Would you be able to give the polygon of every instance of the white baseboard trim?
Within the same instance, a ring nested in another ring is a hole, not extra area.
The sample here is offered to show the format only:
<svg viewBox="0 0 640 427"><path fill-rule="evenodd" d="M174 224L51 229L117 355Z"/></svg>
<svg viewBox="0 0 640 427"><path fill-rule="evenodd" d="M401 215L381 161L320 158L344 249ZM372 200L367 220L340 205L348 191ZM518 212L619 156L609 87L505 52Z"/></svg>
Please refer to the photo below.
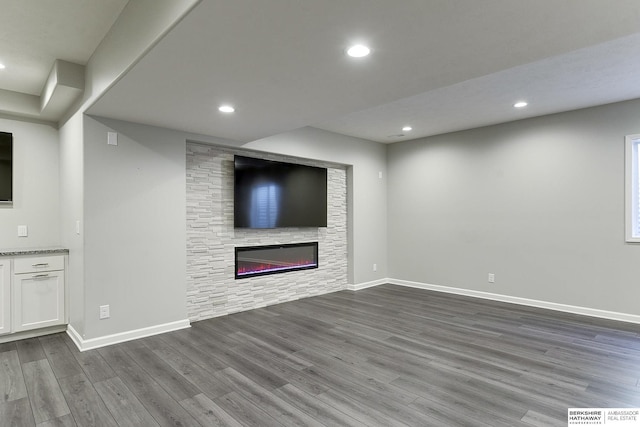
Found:
<svg viewBox="0 0 640 427"><path fill-rule="evenodd" d="M380 279L373 281L355 284L347 284L347 290L356 291L372 287L390 283L391 279L385 278L384 279Z"/></svg>
<svg viewBox="0 0 640 427"><path fill-rule="evenodd" d="M32 330L12 333L5 335L0 336L0 344L3 343L20 340L42 336L57 333L63 332L67 330L67 324L64 325L54 326L46 328Z"/></svg>
<svg viewBox="0 0 640 427"><path fill-rule="evenodd" d="M389 279L384 283L429 290L460 295L528 306L594 317L631 323L640 324L640 316L631 314L608 311L590 308L543 301L479 291L423 283L396 279Z"/></svg>
<svg viewBox="0 0 640 427"><path fill-rule="evenodd" d="M91 339L83 339L77 331L69 324L67 328L67 333L76 345L80 351L85 351L132 340L191 327L190 322L187 318L182 320L124 332Z"/></svg>

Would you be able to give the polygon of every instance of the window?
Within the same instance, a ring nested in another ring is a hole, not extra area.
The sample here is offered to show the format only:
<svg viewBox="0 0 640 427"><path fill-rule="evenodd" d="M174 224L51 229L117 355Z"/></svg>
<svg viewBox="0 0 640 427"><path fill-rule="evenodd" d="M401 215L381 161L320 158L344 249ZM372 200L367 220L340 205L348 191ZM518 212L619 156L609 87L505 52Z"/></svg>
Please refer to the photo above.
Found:
<svg viewBox="0 0 640 427"><path fill-rule="evenodd" d="M626 204L625 211L626 242L640 242L640 160L639 156L640 134L626 136L625 159L626 162L625 169L626 180L625 191Z"/></svg>

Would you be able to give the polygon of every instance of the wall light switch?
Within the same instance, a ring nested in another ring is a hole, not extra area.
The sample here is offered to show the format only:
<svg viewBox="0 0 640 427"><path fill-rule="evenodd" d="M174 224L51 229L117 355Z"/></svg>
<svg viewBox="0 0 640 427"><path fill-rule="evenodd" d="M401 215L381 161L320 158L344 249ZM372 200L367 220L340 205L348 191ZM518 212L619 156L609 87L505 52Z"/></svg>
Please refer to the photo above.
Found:
<svg viewBox="0 0 640 427"><path fill-rule="evenodd" d="M118 136L117 132L108 132L108 139L107 141L108 145L112 145L117 146L118 144Z"/></svg>
<svg viewBox="0 0 640 427"><path fill-rule="evenodd" d="M77 219L75 227L75 231L77 235L80 235L80 221L78 220Z"/></svg>
<svg viewBox="0 0 640 427"><path fill-rule="evenodd" d="M378 175L379 179L383 179L382 178L383 174L382 176L382 171L379 171Z"/></svg>
<svg viewBox="0 0 640 427"><path fill-rule="evenodd" d="M27 237L28 235L28 227L25 225L19 225L18 228L18 237Z"/></svg>
<svg viewBox="0 0 640 427"><path fill-rule="evenodd" d="M489 273L488 276L488 282L491 283L495 283L495 274L493 273Z"/></svg>

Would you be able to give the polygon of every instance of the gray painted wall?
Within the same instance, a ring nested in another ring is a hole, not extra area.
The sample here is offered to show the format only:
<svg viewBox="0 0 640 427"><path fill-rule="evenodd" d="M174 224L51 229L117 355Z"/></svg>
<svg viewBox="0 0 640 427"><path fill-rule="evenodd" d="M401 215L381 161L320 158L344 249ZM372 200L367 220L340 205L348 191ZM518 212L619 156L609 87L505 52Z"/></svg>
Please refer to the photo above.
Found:
<svg viewBox="0 0 640 427"><path fill-rule="evenodd" d="M66 284L69 295L69 322L80 335L84 334L84 232L83 228L84 224L83 202L84 198L84 181L83 118L82 114L77 114L60 128L60 204L61 210L60 221L62 246L69 250L68 265L66 277ZM77 228L77 222L79 222L79 234Z"/></svg>
<svg viewBox="0 0 640 427"><path fill-rule="evenodd" d="M624 135L640 132L640 100L626 102L428 138L389 146L388 157L389 276L396 279L488 292L543 301L639 315L640 288L636 285L640 272L640 245L624 243ZM496 274L496 284L488 284L487 273Z"/></svg>
<svg viewBox="0 0 640 427"><path fill-rule="evenodd" d="M59 165L58 154L59 148L58 131L50 126L42 124L0 118L0 131L13 133L13 206L0 205L0 245L2 249L56 246L60 244L59 203L59 190L58 181ZM28 225L29 237L17 237L17 225Z"/></svg>
<svg viewBox="0 0 640 427"><path fill-rule="evenodd" d="M186 319L186 223L185 140L176 132L122 122L104 120L100 122L86 115L84 122L84 288L85 317L84 338L88 339L182 320ZM99 305L111 305L111 319L98 320ZM107 131L118 131L118 146L107 145Z"/></svg>
<svg viewBox="0 0 640 427"><path fill-rule="evenodd" d="M84 146L89 142L84 142L84 114L90 106L142 56L176 24L199 0L143 0L128 3L108 33L97 48L87 64L85 76L85 89L82 97L61 121L60 136L60 149L61 241L70 251L67 287L70 291L70 324L84 338L94 338L98 332L94 328L97 308L93 306L91 286L85 294L84 233L85 229L84 206L84 170L93 167L94 157L85 162ZM115 321L99 323L101 329L114 330ZM79 220L82 231L80 235L76 235L75 224ZM126 326L116 332L127 331L134 328ZM85 318L89 325L89 332L85 334ZM131 324L146 323L138 320ZM122 319L120 325L125 323Z"/></svg>

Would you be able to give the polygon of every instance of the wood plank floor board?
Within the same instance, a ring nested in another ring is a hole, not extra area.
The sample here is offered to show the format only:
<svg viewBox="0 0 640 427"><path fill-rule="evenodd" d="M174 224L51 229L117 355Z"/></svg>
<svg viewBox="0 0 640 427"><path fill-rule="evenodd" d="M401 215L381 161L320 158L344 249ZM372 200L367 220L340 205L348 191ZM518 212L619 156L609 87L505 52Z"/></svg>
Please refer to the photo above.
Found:
<svg viewBox="0 0 640 427"><path fill-rule="evenodd" d="M156 355L161 358L177 372L204 394L210 399L214 399L218 397L233 391L231 384L222 380L213 372L206 369L184 356L176 350L168 347L153 350ZM182 400L187 400L193 397L191 397Z"/></svg>
<svg viewBox="0 0 640 427"><path fill-rule="evenodd" d="M37 338L31 338L22 340L16 342L16 344L21 364L22 363L26 363L34 361L41 360L46 358L45 354L39 339Z"/></svg>
<svg viewBox="0 0 640 427"><path fill-rule="evenodd" d="M374 399L384 400L393 402L399 405L407 405L419 397L406 390L399 387L378 382L369 378L364 378L358 375L343 375L330 368L313 367L305 370L304 373L311 378L326 385L327 390L338 390L358 400L367 401Z"/></svg>
<svg viewBox="0 0 640 427"><path fill-rule="evenodd" d="M85 374L90 379L93 384L116 376L115 372L96 350L90 350L84 352L75 354L73 355Z"/></svg>
<svg viewBox="0 0 640 427"><path fill-rule="evenodd" d="M28 427L32 427L36 425L35 423L33 414L29 399L27 397L9 401L0 402L0 421L2 426Z"/></svg>
<svg viewBox="0 0 640 427"><path fill-rule="evenodd" d="M510 337L502 335L487 337L475 337L469 340L469 332L466 332L467 340L471 344L483 347L487 347L515 354L523 355L528 357L539 356L543 358L548 354L550 347L547 345L525 341L515 340ZM460 336L464 341L464 334Z"/></svg>
<svg viewBox="0 0 640 427"><path fill-rule="evenodd" d="M353 376L357 376L367 378L372 378L383 383L388 383L399 377L399 373L384 366L375 366L367 361L354 361L312 351L304 350L296 353L301 357L306 359L314 364L314 368L322 368L330 370L344 376L346 378Z"/></svg>
<svg viewBox="0 0 640 427"><path fill-rule="evenodd" d="M638 338L640 338L640 334L638 333L634 334L630 333L622 334L616 334L615 331L606 331L606 333L598 333L594 339L595 342L612 345L611 346L616 349L619 348L625 348L635 352L636 354L640 354L640 342L638 342Z"/></svg>
<svg viewBox="0 0 640 427"><path fill-rule="evenodd" d="M335 321L336 325L336 330L345 334L356 333L363 338L379 340L384 340L394 335L393 334L379 329L364 325L355 321L346 319L339 319Z"/></svg>
<svg viewBox="0 0 640 427"><path fill-rule="evenodd" d="M85 375L89 378L92 383L96 383L117 376L113 370L104 360L97 350L80 351L68 334L57 334L66 345L68 349L82 369Z"/></svg>
<svg viewBox="0 0 640 427"><path fill-rule="evenodd" d="M459 352L442 347L440 348L434 346L422 344L407 338L401 337L393 337L387 340L401 346L407 351L411 351L417 354L429 354L432 360L437 360L463 370L474 372L475 371L481 371L486 377L501 379L507 377L518 377L522 374L515 369L503 366L502 364L488 362L471 354ZM388 369L394 369L389 362L374 358L370 358L369 363L375 364L380 367L387 366ZM411 373L404 367L398 365L395 369L404 373Z"/></svg>
<svg viewBox="0 0 640 427"><path fill-rule="evenodd" d="M381 411L385 414L390 415L395 420L411 425L428 425L432 420L425 418L407 405L419 397L395 385L389 385L358 375L337 369L334 367L315 367L306 369L305 372L316 377L325 379L327 385L333 385L330 390L338 390L348 397L353 402L359 402L364 407L370 407Z"/></svg>
<svg viewBox="0 0 640 427"><path fill-rule="evenodd" d="M408 425L385 414L361 402L350 397L346 394L331 389L317 397L327 404L339 410L352 418L354 418L370 426L380 426L407 427Z"/></svg>
<svg viewBox="0 0 640 427"><path fill-rule="evenodd" d="M231 416L213 401L203 394L199 394L191 398L183 400L179 403L203 426L236 427L242 427L242 424Z"/></svg>
<svg viewBox="0 0 640 427"><path fill-rule="evenodd" d="M71 413L78 424L88 427L118 427L118 425L101 398L88 378L83 373L72 376L67 376L58 379L63 394L69 406Z"/></svg>
<svg viewBox="0 0 640 427"><path fill-rule="evenodd" d="M21 399L27 397L27 392L18 355L17 350L12 350L6 352L0 353L0 402L6 402Z"/></svg>
<svg viewBox="0 0 640 427"><path fill-rule="evenodd" d="M270 323L262 323L258 325L252 322L246 322L239 314L228 316L236 324L234 333L241 331L261 340L269 343L273 346L278 348L286 352L291 353L304 349L302 345L289 339L282 337L274 332L278 330L278 328L274 327L276 321L273 317ZM266 331L265 326L270 329ZM286 326L280 326L286 329Z"/></svg>
<svg viewBox="0 0 640 427"><path fill-rule="evenodd" d="M257 407L249 400L237 392L231 392L214 400L214 402L227 413L228 413L242 425L249 427L282 427L282 424L266 413Z"/></svg>
<svg viewBox="0 0 640 427"><path fill-rule="evenodd" d="M525 415L529 407L512 394L502 389L473 381L461 375L456 376L448 375L445 381L440 380L435 374L427 378L422 377L402 378L393 383L413 391L416 395L433 397L435 395L442 398L455 398L470 402L479 410L509 419L520 419Z"/></svg>
<svg viewBox="0 0 640 427"><path fill-rule="evenodd" d="M343 291L193 323L193 327L81 353L67 335L58 334L0 345L0 402L0 415L19 425L68 426L97 424L100 417L109 420L99 424L124 426L291 425L506 426L567 425L567 407L640 407L640 325L625 323L487 300L390 285L383 285L360 291Z"/></svg>
<svg viewBox="0 0 640 427"><path fill-rule="evenodd" d="M312 365L310 363L293 355L279 356L270 351L256 346L249 342L247 344L235 347L233 350L241 354L248 359L264 366L268 366L277 370L287 372L291 370L301 370Z"/></svg>
<svg viewBox="0 0 640 427"><path fill-rule="evenodd" d="M431 425L439 426L492 427L515 427L527 425L519 420L504 420L478 410L474 407L470 407L466 401L448 398L444 400L433 398L424 398L422 397L411 404L411 407L438 421Z"/></svg>
<svg viewBox="0 0 640 427"><path fill-rule="evenodd" d="M275 389L287 383L283 378L274 372L244 357L241 353L230 349L218 348L214 346L205 345L201 347L207 349L216 358L231 367L243 373L257 383L269 389Z"/></svg>
<svg viewBox="0 0 640 427"><path fill-rule="evenodd" d="M527 366L527 371L532 371L547 372L558 367L557 361L551 360L547 353L525 351L518 348L501 348L497 345L493 345L493 341L488 340L481 344L477 344L474 342L466 342L442 338L441 339L428 337L415 341L408 338L402 339L415 342L419 345L428 345L432 347L438 346L441 349L457 354L468 354L472 355L474 359L493 365L499 366L506 369L511 369L516 372L520 372L523 366ZM395 340L392 337L389 341Z"/></svg>
<svg viewBox="0 0 640 427"><path fill-rule="evenodd" d="M339 426L362 427L368 426L354 418L350 417L346 414L320 400L315 396L310 395L290 384L288 384L274 391L275 394L292 405L305 412L325 426Z"/></svg>
<svg viewBox="0 0 640 427"><path fill-rule="evenodd" d="M289 369L286 367L280 367L280 369L276 369L279 376L286 380L288 384L291 384L309 394L316 395L323 393L329 388L324 381L319 381L311 376L304 370L298 371L300 370Z"/></svg>
<svg viewBox="0 0 640 427"><path fill-rule="evenodd" d="M520 377L490 378L480 371L476 372L459 369L442 362L432 362L433 366L443 370L446 379L448 371L456 375L461 374L474 380L479 381L488 386L494 386L499 390L517 397L528 404L531 408L547 414L552 414L560 419L566 418L566 409L570 407L590 407L588 400L584 398L584 393L572 388L565 388L563 381L558 383L551 380L537 378L531 378L531 375L525 373Z"/></svg>
<svg viewBox="0 0 640 427"><path fill-rule="evenodd" d="M0 343L0 353L11 351L17 351L17 347L15 342L8 342L6 343Z"/></svg>
<svg viewBox="0 0 640 427"><path fill-rule="evenodd" d="M119 377L115 377L94 383L94 386L98 394L100 395L106 406L113 415L121 427L136 427L140 426L151 427L158 427L159 425L134 394L124 383Z"/></svg>
<svg viewBox="0 0 640 427"><path fill-rule="evenodd" d="M99 349L100 354L111 366L125 385L136 397L161 426L173 426L177 424L185 426L195 426L199 425L169 393L160 385L128 355L122 346L111 346Z"/></svg>
<svg viewBox="0 0 640 427"><path fill-rule="evenodd" d="M573 339L570 349L578 349L586 355L603 356L612 356L635 363L640 359L640 352L635 349L631 349L625 346L617 346L608 342L606 343L596 340L591 340ZM640 337L635 339L640 341Z"/></svg>
<svg viewBox="0 0 640 427"><path fill-rule="evenodd" d="M629 377L629 372L632 372L640 363L631 363L619 358L610 359L608 356L597 358L598 357L582 356L580 350L552 349L545 356L561 370L580 374L584 382L596 381L607 382L614 384L621 384L634 385L633 378ZM577 365L581 370L576 370Z"/></svg>
<svg viewBox="0 0 640 427"><path fill-rule="evenodd" d="M306 350L314 350L320 353L339 354L346 359L358 360L363 361L367 358L352 352L348 353L344 348L346 339L338 334L324 334L320 335L316 334L311 335L299 330L287 329L283 326L282 328L273 330L273 333L278 335L281 338L293 342L297 342L302 348L297 351Z"/></svg>
<svg viewBox="0 0 640 427"><path fill-rule="evenodd" d="M135 341L130 341L121 346L130 356L134 360L144 362L138 364L153 380L166 390L169 395L178 402L201 393L202 392L169 364L141 342Z"/></svg>
<svg viewBox="0 0 640 427"><path fill-rule="evenodd" d="M235 387L238 393L242 395L256 406L271 416L280 423L286 426L299 426L303 425L308 426L322 427L322 424L294 406L283 400L272 392L263 388L258 384L238 372L232 368L227 368L222 373Z"/></svg>
<svg viewBox="0 0 640 427"><path fill-rule="evenodd" d="M237 338L242 343L240 347L245 348L248 346L265 353L269 356L274 358L283 359L287 364L291 364L292 368L297 369L303 369L311 365L301 359L296 357L293 353L287 349L284 349L278 346L243 332L237 332L232 335Z"/></svg>
<svg viewBox="0 0 640 427"><path fill-rule="evenodd" d="M57 378L63 378L69 376L74 376L84 374L82 367L77 362L60 334L44 336L39 339L49 363Z"/></svg>
<svg viewBox="0 0 640 427"><path fill-rule="evenodd" d="M292 381L292 378L302 378L298 373L308 366L304 366L300 368L291 366L286 360L273 357L268 354L262 353L253 348L248 348L240 347L233 350L238 354L242 354L242 357L248 361L273 373L287 382ZM313 384L308 381L304 381L305 388L309 386L316 388Z"/></svg>
<svg viewBox="0 0 640 427"><path fill-rule="evenodd" d="M621 406L625 407L630 406L640 408L640 388L632 386L627 386L620 384L611 384L608 382L605 383L596 381L592 381L588 386L586 392L601 396L606 394L606 397L621 403Z"/></svg>
<svg viewBox="0 0 640 427"><path fill-rule="evenodd" d="M341 359L324 354L309 352L306 357L310 360L314 362L314 366L304 370L305 373L316 372L321 371L323 376L330 375L332 379L325 383L331 385L331 382L337 382L341 380L348 381L351 387L356 386L360 387L365 390L364 395L371 393L378 393L385 396L389 399L404 403L409 403L418 397L390 384L400 375L397 372L383 369L379 366L373 366L364 361L356 368L354 363L349 363L347 360ZM300 352L301 357L305 357L305 353ZM351 393L356 391L352 388L350 388ZM383 378L383 380L376 379Z"/></svg>
<svg viewBox="0 0 640 427"><path fill-rule="evenodd" d="M33 411L33 416L36 423L38 423L62 416L71 413L57 381L57 379L46 358L31 362L23 363L22 368L26 386Z"/></svg>
<svg viewBox="0 0 640 427"><path fill-rule="evenodd" d="M567 423L563 421L558 420L545 414L537 412L533 410L529 410L522 419L523 422L534 427L566 427Z"/></svg>
<svg viewBox="0 0 640 427"><path fill-rule="evenodd" d="M40 423L35 427L77 427L75 420L71 414L67 414L67 415L43 422L44 423Z"/></svg>
<svg viewBox="0 0 640 427"><path fill-rule="evenodd" d="M179 334L170 333L159 336L165 343L182 354L189 359L196 363L203 368L209 371L214 372L226 368L228 365L215 357L208 351L195 344Z"/></svg>
<svg viewBox="0 0 640 427"><path fill-rule="evenodd" d="M215 328L211 326L211 322L194 322L191 327L188 333L193 336L189 338L195 341L202 340L211 341L216 343L216 345L223 347L233 347L241 343L230 334L225 334L217 332Z"/></svg>

